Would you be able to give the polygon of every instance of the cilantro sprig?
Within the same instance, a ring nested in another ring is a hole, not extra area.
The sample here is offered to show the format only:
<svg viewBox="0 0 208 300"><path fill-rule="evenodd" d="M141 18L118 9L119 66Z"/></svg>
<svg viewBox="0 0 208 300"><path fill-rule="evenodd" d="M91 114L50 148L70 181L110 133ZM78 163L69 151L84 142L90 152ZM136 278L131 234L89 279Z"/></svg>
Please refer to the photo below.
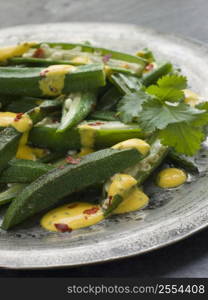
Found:
<svg viewBox="0 0 208 300"><path fill-rule="evenodd" d="M188 104L184 103L184 94L183 89L187 88L187 79L183 76L175 74L171 75L167 75L158 80L157 84L149 87L145 90L141 89L135 93L131 93L123 97L118 106L118 114L121 120L125 123L138 122L144 131L148 131L157 132L160 139L163 144L174 148L178 152L188 155L194 155L200 148L201 143L205 137L204 134L204 126L208 124L208 103L194 107L189 106Z"/></svg>

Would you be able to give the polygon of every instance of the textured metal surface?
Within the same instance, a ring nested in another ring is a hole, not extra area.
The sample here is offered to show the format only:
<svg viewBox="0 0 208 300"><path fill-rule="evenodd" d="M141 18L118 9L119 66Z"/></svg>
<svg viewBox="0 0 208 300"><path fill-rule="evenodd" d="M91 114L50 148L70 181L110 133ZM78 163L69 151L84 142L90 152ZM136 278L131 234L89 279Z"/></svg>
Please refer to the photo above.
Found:
<svg viewBox="0 0 208 300"><path fill-rule="evenodd" d="M158 189L149 189L152 199L152 209L106 220L99 224L90 228L75 231L70 234L57 234L45 232L39 227L37 218L32 222L27 223L16 229L7 233L0 230L0 266L18 268L39 268L61 266L71 266L110 260L146 252L179 240L195 232L208 225L208 198L206 169L207 159L206 150L199 156L202 169L202 174L191 183L171 191L162 192ZM24 40L55 41L68 41L77 42L89 40L95 44L122 50L129 52L134 52L142 47L150 47L155 51L158 57L168 59L179 65L184 73L189 77L189 81L194 90L204 96L208 96L208 87L204 84L208 77L208 52L206 48L199 44L173 36L167 36L135 26L116 24L67 24L31 25L1 30L0 35L0 45L11 44Z"/></svg>

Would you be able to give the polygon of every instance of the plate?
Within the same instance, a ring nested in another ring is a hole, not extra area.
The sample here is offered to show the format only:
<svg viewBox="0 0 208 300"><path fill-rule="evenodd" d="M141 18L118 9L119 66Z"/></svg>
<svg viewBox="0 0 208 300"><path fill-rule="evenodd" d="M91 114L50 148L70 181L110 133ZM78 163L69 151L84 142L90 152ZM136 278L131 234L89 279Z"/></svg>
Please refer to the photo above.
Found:
<svg viewBox="0 0 208 300"><path fill-rule="evenodd" d="M162 191L158 188L149 187L148 192L151 198L151 204L149 209L111 218L89 228L81 229L68 234L46 232L39 227L37 218L9 232L0 231L0 266L11 268L46 268L70 266L75 266L112 260L136 255L153 250L180 240L200 230L208 225L208 191L207 186L208 180L207 175L208 163L207 148L199 154L198 160L202 171L198 178L194 178L192 183L188 182L181 187L173 190ZM56 24L30 25L0 30L0 45L14 44L25 40L46 41L82 42L89 41L96 45L134 53L140 48L147 47L153 49L159 59L170 60L180 67L183 73L188 76L190 84L194 91L198 92L203 96L208 97L208 87L207 83L208 73L208 51L206 47L196 42L187 40L181 37L157 33L151 30L138 27L133 25L97 23L58 23Z"/></svg>

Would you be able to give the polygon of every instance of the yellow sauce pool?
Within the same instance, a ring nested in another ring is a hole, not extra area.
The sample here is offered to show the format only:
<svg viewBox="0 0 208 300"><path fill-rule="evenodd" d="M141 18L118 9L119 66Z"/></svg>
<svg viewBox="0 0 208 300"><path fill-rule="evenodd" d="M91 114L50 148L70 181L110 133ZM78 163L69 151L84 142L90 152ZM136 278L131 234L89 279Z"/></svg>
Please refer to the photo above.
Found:
<svg viewBox="0 0 208 300"><path fill-rule="evenodd" d="M134 188L132 191L124 200L114 211L113 213L116 214L121 214L130 212L138 210L143 208L148 205L149 199L147 195L142 191L138 188Z"/></svg>
<svg viewBox="0 0 208 300"><path fill-rule="evenodd" d="M103 213L99 205L93 205L88 203L82 202L76 202L74 203L68 204L52 210L45 214L41 220L41 226L47 230L52 231L59 231L63 232L68 231L90 226L96 224L104 219ZM69 229L61 229L65 226L61 226L58 224L63 224L67 225Z"/></svg>
<svg viewBox="0 0 208 300"><path fill-rule="evenodd" d="M187 176L185 172L183 170L175 168L167 168L163 170L159 172L159 173L157 176L157 183L159 187L164 188L173 188L181 185L186 182L187 178Z"/></svg>
<svg viewBox="0 0 208 300"><path fill-rule="evenodd" d="M49 231L71 232L73 230L91 226L98 223L104 219L104 215L101 206L84 202L75 202L70 204L59 207L50 211L43 216L41 220L41 226L45 229ZM109 188L108 196L114 195L118 193L124 197L123 202L114 210L113 214L121 214L138 210L143 208L147 205L149 200L148 196L136 187L136 180L132 177L126 174L116 174L112 183Z"/></svg>

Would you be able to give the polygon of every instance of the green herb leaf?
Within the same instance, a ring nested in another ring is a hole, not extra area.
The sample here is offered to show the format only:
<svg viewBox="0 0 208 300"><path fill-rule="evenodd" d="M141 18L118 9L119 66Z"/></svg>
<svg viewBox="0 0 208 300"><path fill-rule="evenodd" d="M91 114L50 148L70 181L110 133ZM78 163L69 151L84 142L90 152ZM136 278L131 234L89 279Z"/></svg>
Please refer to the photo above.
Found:
<svg viewBox="0 0 208 300"><path fill-rule="evenodd" d="M126 94L118 104L117 109L118 113L117 114L121 120L122 121L125 123L131 123L135 121L138 121L138 118L142 109L142 104L150 98L150 97L152 97L143 91L141 90L134 93Z"/></svg>
<svg viewBox="0 0 208 300"><path fill-rule="evenodd" d="M162 102L168 101L169 102L177 102L183 99L184 98L184 94L183 91L174 88L168 87L164 87L162 88L158 86L154 85L152 85L146 89L146 92L157 97L159 101L160 100Z"/></svg>
<svg viewBox="0 0 208 300"><path fill-rule="evenodd" d="M172 75L168 75L164 76L157 81L157 85L162 88L172 88L180 90L185 89L187 86L187 81L186 77L181 75L174 74Z"/></svg>
<svg viewBox="0 0 208 300"><path fill-rule="evenodd" d="M153 131L157 129L163 129L170 124L184 122L196 122L197 126L197 120L202 117L205 118L203 122L207 122L208 120L207 116L204 116L204 111L193 108L188 105L184 103L177 103L177 105L173 105L166 103L161 103L156 99L152 99L142 105L143 110L139 120L141 125L143 129Z"/></svg>
<svg viewBox="0 0 208 300"><path fill-rule="evenodd" d="M200 148L201 142L202 142L204 138L204 134L201 130L201 129L194 127L184 122L181 123L171 124L170 124L164 129L159 132L159 136L161 140L161 142L165 145L173 147L176 151L190 156L194 155Z"/></svg>

